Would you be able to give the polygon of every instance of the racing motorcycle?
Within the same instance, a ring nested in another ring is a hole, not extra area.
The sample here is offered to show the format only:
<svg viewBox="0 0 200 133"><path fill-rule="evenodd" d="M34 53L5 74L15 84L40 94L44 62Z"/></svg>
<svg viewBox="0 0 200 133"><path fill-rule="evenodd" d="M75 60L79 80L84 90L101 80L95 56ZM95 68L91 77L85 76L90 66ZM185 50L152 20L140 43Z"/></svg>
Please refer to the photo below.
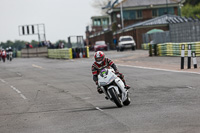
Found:
<svg viewBox="0 0 200 133"><path fill-rule="evenodd" d="M98 76L98 85L99 85L106 96L106 99L109 99L117 105L117 107L127 106L129 105L131 101L129 95L128 96L128 91L129 90L125 89L125 86L122 80L116 75L114 70L113 69L109 69L105 68L101 70L99 75Z"/></svg>

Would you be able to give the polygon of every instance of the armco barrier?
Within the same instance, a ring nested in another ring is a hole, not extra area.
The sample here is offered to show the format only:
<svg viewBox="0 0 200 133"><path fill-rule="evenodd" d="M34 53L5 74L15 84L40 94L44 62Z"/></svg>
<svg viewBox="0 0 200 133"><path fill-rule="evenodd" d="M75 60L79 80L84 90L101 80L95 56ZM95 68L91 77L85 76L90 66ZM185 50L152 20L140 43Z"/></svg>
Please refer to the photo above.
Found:
<svg viewBox="0 0 200 133"><path fill-rule="evenodd" d="M150 43L145 43L143 44L142 45L142 49L147 50L149 50L149 47Z"/></svg>
<svg viewBox="0 0 200 133"><path fill-rule="evenodd" d="M157 44L152 45L149 43L142 44L142 49L147 50L147 49L149 50L149 54L150 56L154 55L163 56L181 56L181 45L184 44L185 46L185 56L188 56L188 44L191 44L191 51L196 53L196 56L200 56L200 42L188 42L186 43L167 43ZM151 48L153 49L150 49Z"/></svg>
<svg viewBox="0 0 200 133"><path fill-rule="evenodd" d="M191 51L196 53L196 56L200 56L200 42L193 42L191 43L171 43L157 44L157 48L158 52L157 50L159 56L181 56L181 48L182 44L186 45L185 46L185 56L188 56L188 44L191 44L192 49L191 50Z"/></svg>
<svg viewBox="0 0 200 133"><path fill-rule="evenodd" d="M21 51L17 51L17 57L21 57Z"/></svg>
<svg viewBox="0 0 200 133"><path fill-rule="evenodd" d="M48 52L48 58L61 59L65 59L80 58L88 58L89 56L89 47L85 47L87 48L73 48L57 49L49 49Z"/></svg>
<svg viewBox="0 0 200 133"><path fill-rule="evenodd" d="M48 49L48 58L61 59L72 59L72 50L70 47L69 49L67 48L63 49Z"/></svg>

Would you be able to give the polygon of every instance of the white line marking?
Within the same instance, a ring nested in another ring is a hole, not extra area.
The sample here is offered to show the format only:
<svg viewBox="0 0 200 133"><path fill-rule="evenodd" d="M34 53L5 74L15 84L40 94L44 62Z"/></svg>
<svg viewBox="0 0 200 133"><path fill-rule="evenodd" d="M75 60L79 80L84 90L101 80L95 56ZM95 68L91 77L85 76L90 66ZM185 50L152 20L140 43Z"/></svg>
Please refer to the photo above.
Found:
<svg viewBox="0 0 200 133"><path fill-rule="evenodd" d="M24 99L28 99L20 92L22 91L20 91L16 88L14 86L10 86L11 88L19 94L20 94L20 96Z"/></svg>
<svg viewBox="0 0 200 133"><path fill-rule="evenodd" d="M10 86L11 88L19 94L21 94L21 92L19 90L12 86Z"/></svg>
<svg viewBox="0 0 200 133"><path fill-rule="evenodd" d="M164 69L154 68L146 67L138 66L124 65L118 64L118 66L121 66L130 67L144 69L155 70L162 71L171 72L184 73L189 73L196 74L200 74L200 73L196 72L192 72L180 71L172 70Z"/></svg>
<svg viewBox="0 0 200 133"><path fill-rule="evenodd" d="M16 73L20 76L23 76L19 73Z"/></svg>
<svg viewBox="0 0 200 133"><path fill-rule="evenodd" d="M104 111L98 107L96 107L97 110L102 111Z"/></svg>
<svg viewBox="0 0 200 133"><path fill-rule="evenodd" d="M10 85L10 86L13 90L19 94L20 94L20 96L24 99L28 99L20 92L22 91L20 91L16 88L14 86ZM0 79L3 83L8 84L7 82L2 79Z"/></svg>
<svg viewBox="0 0 200 133"><path fill-rule="evenodd" d="M21 97L26 100L27 98L22 94L20 94Z"/></svg>
<svg viewBox="0 0 200 133"><path fill-rule="evenodd" d="M86 98L82 98L85 100L90 99L90 97L84 97Z"/></svg>
<svg viewBox="0 0 200 133"><path fill-rule="evenodd" d="M37 68L44 69L43 67L35 65L36 64L32 64L32 66Z"/></svg>
<svg viewBox="0 0 200 133"><path fill-rule="evenodd" d="M7 82L2 79L1 80L0 78L1 82L5 83Z"/></svg>

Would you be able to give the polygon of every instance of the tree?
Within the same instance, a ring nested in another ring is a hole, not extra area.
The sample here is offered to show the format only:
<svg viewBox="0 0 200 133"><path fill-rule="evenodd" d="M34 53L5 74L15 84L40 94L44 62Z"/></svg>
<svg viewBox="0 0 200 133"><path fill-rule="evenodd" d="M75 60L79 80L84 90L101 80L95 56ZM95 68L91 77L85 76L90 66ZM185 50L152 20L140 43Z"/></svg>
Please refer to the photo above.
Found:
<svg viewBox="0 0 200 133"><path fill-rule="evenodd" d="M183 16L188 17L193 17L191 18L200 17L199 15L200 13L200 2L199 4L194 6L189 4L187 4L183 6L181 11Z"/></svg>
<svg viewBox="0 0 200 133"><path fill-rule="evenodd" d="M185 4L189 4L193 6L194 6L200 3L200 1L198 0L186 0Z"/></svg>
<svg viewBox="0 0 200 133"><path fill-rule="evenodd" d="M102 7L105 7L108 3L109 1L113 1L111 0L93 0L92 7L94 7L94 8L98 10L96 11L98 11L103 15L105 15L107 10L105 9L106 10L102 10Z"/></svg>

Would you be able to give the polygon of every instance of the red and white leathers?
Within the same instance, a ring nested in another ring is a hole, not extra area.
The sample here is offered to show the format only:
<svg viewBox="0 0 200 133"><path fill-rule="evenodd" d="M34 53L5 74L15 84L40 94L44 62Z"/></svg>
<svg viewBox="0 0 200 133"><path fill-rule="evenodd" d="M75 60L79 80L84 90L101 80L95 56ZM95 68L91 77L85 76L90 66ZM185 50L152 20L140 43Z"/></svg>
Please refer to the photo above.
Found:
<svg viewBox="0 0 200 133"><path fill-rule="evenodd" d="M117 70L117 68L113 61L107 58L105 58L103 62L100 64L99 64L95 61L92 66L92 69L93 79L96 83L98 80L98 78L97 77L100 72L102 68L108 68L112 67L116 72Z"/></svg>
<svg viewBox="0 0 200 133"><path fill-rule="evenodd" d="M2 58L5 58L6 56L6 51L4 50L2 50L1 55Z"/></svg>

